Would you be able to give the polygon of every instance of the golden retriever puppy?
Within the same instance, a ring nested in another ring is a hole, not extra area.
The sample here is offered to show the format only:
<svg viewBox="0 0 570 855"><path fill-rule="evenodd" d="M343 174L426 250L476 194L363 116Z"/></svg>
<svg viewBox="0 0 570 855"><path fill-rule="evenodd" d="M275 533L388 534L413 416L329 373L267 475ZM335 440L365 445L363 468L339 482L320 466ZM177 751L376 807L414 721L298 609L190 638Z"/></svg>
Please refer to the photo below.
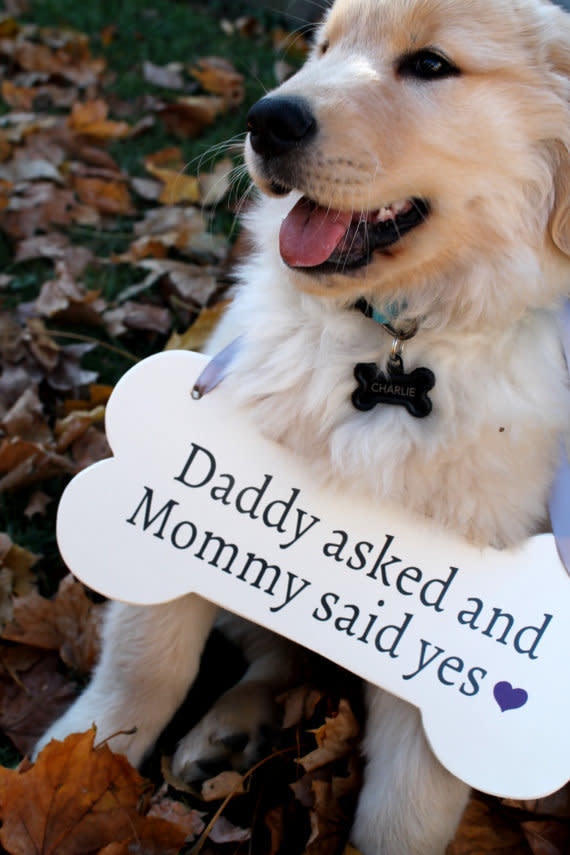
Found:
<svg viewBox="0 0 570 855"><path fill-rule="evenodd" d="M251 108L246 149L247 168L262 194L246 221L256 248L242 267L236 297L212 345L212 350L242 333L243 344L223 393L247 409L260 428L304 457L317 475L375 501L390 498L479 544L512 545L545 526L547 497L555 468L559 435L569 426L568 378L557 334L556 315L570 284L570 16L546 0L336 0L318 31L312 54L300 72ZM137 726L136 734L116 736L111 745L139 763L179 704L195 676L203 644L214 617L215 607L190 596L167 605L143 609L116 605L109 609L101 661L87 691L43 740L97 723L100 738ZM363 750L368 764L351 839L364 855L441 855L464 810L468 789L441 766L427 746L417 709L371 686ZM287 681L292 666L284 645L238 625L253 663L233 698L250 682L261 702L246 708L226 697L179 746L174 767L191 778L201 757L234 732L253 732L271 712L266 682ZM435 378L426 407L415 413L394 398L371 404L354 396L356 364L373 363L383 368L402 357L407 371L426 366Z"/></svg>

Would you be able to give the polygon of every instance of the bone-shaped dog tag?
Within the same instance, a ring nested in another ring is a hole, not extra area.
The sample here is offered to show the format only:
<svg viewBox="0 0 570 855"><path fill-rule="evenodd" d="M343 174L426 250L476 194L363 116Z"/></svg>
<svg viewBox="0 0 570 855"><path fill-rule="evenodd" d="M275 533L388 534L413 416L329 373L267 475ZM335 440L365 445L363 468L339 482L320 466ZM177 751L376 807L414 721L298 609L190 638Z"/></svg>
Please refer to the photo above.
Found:
<svg viewBox="0 0 570 855"><path fill-rule="evenodd" d="M413 417L422 418L428 415L432 409L432 403L427 393L435 386L435 374L429 369L421 366L406 374L401 356L392 356L388 363L387 372L382 371L375 363L359 363L355 366L354 375L359 385L352 395L352 403L358 410L366 411L381 403L404 406Z"/></svg>

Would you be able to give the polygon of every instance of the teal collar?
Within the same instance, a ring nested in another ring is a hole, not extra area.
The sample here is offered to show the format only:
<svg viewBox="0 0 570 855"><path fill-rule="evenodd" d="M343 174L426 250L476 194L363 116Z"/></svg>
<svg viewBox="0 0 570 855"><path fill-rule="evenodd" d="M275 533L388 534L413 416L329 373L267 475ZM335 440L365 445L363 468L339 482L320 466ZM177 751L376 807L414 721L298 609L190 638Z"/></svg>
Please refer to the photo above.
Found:
<svg viewBox="0 0 570 855"><path fill-rule="evenodd" d="M371 319L382 326L389 332L402 341L413 337L417 330L418 324L415 322L405 330L399 330L393 325L402 312L406 309L407 305L405 301L402 304L395 302L386 305L381 312L376 309L364 298L360 298L352 307L363 313L366 317Z"/></svg>

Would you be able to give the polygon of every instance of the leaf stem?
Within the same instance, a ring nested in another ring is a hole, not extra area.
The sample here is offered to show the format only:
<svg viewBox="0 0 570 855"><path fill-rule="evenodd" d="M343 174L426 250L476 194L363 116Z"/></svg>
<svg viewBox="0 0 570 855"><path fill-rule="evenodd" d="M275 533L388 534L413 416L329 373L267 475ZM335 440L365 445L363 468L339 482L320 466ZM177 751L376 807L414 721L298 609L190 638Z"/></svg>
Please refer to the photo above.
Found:
<svg viewBox="0 0 570 855"><path fill-rule="evenodd" d="M94 344L121 356L135 363L141 362L141 359L128 351L97 339L86 335L54 329L48 329L49 334L58 337L87 342Z"/></svg>

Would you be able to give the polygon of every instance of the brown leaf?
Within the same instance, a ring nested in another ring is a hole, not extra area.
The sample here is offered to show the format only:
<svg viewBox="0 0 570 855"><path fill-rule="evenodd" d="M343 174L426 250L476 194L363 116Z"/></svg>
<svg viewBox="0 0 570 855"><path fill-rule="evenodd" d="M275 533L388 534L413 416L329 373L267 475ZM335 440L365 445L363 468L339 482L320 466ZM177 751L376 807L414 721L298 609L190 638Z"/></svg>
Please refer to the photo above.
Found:
<svg viewBox="0 0 570 855"><path fill-rule="evenodd" d="M71 114L68 121L71 128L82 135L100 140L119 139L129 136L130 128L126 122L115 122L107 119L109 109L107 104L100 99L82 103L78 102L74 103Z"/></svg>
<svg viewBox="0 0 570 855"><path fill-rule="evenodd" d="M167 259L142 259L139 266L150 271L155 281L166 276L178 294L186 300L192 300L198 307L204 305L214 293L218 284L215 275L215 268L205 267Z"/></svg>
<svg viewBox="0 0 570 855"><path fill-rule="evenodd" d="M129 329L152 331L164 334L170 330L171 320L169 311L165 308L129 300L121 306L105 312L103 319L109 334L115 337L122 335Z"/></svg>
<svg viewBox="0 0 570 855"><path fill-rule="evenodd" d="M190 842L203 832L205 825L200 812L189 808L181 802L168 798L158 793L151 799L151 806L148 812L147 816L152 817L157 817L175 824L185 831L186 835L185 843ZM166 785L164 785L164 790L166 790Z"/></svg>
<svg viewBox="0 0 570 855"><path fill-rule="evenodd" d="M103 459L110 457L112 453L104 432L91 425L79 438L74 441L71 449L72 457L75 462L78 471L83 469Z"/></svg>
<svg viewBox="0 0 570 855"><path fill-rule="evenodd" d="M212 125L220 114L224 113L227 105L224 97L213 95L182 96L174 102L164 105L160 110L159 114L168 132L179 138L194 138L200 135L205 127Z"/></svg>
<svg viewBox="0 0 570 855"><path fill-rule="evenodd" d="M519 800L503 799L502 803L509 807L528 812L545 815L566 818L570 818L570 784L567 785L554 793L548 796L539 799L529 800Z"/></svg>
<svg viewBox="0 0 570 855"><path fill-rule="evenodd" d="M182 349L194 351L199 351L203 348L229 304L229 301L220 301L213 308L203 308L195 321L184 334L173 333L165 346L164 350L177 350Z"/></svg>
<svg viewBox="0 0 570 855"><path fill-rule="evenodd" d="M74 186L80 200L88 206L106 215L133 215L135 212L127 185L119 180L104 180L99 178L75 176L74 181Z"/></svg>
<svg viewBox="0 0 570 855"><path fill-rule="evenodd" d="M93 252L86 247L72 245L68 237L58 232L44 235L38 235L25 239L18 244L16 252L15 261L20 262L39 257L50 259L54 261L63 260L70 274L74 277L80 276L93 258Z"/></svg>
<svg viewBox="0 0 570 855"><path fill-rule="evenodd" d="M352 772L347 778L333 777L331 781L313 780L312 787L315 796L314 807L310 812L311 834L307 844L306 851L307 855L331 855L338 851L339 844L344 840L348 828L353 805L356 800L359 778Z"/></svg>
<svg viewBox="0 0 570 855"><path fill-rule="evenodd" d="M285 834L285 819L283 806L280 805L269 810L264 817L264 823L270 834L271 841L268 855L277 855L282 845Z"/></svg>
<svg viewBox="0 0 570 855"><path fill-rule="evenodd" d="M0 727L22 754L29 753L37 741L50 724L64 712L76 696L76 686L57 672L57 655L52 653L46 654L41 651L19 645L13 648L0 648Z"/></svg>
<svg viewBox="0 0 570 855"><path fill-rule="evenodd" d="M14 620L4 628L1 638L45 649L59 651L62 658L69 666L81 672L90 672L97 657L99 648L99 633L104 605L95 605L86 597L82 585L69 574L61 581L56 598L49 600L34 592L14 600Z"/></svg>
<svg viewBox="0 0 570 855"><path fill-rule="evenodd" d="M532 851L533 855L566 855L570 850L570 829L567 824L557 820L545 820L539 821L522 822L522 828Z"/></svg>
<svg viewBox="0 0 570 855"><path fill-rule="evenodd" d="M239 794L244 793L243 780L243 776L235 771L224 771L216 776L206 781L202 784L201 795L203 800L207 802L226 798L230 794Z"/></svg>
<svg viewBox="0 0 570 855"><path fill-rule="evenodd" d="M324 696L324 692L315 688L309 684L305 684L287 691L277 698L278 702L284 705L284 715L282 727L284 729L298 725L301 721L310 719L314 713L317 705Z"/></svg>
<svg viewBox="0 0 570 855"><path fill-rule="evenodd" d="M229 158L225 158L217 163L212 173L200 173L198 178L200 193L200 198L203 206L208 207L212 207L216 205L225 197L229 190L231 176L233 169L233 163Z"/></svg>
<svg viewBox="0 0 570 855"><path fill-rule="evenodd" d="M24 771L0 769L0 811L3 823L0 833L0 841L7 851L16 855L87 855L112 844L130 844L129 848L122 851L171 855L179 852L186 835L183 829L160 818L140 816L139 803L147 784L122 755L114 755L106 745L93 749L94 733L92 729L88 733L71 735L62 743L53 741L42 751L35 764Z"/></svg>
<svg viewBox="0 0 570 855"><path fill-rule="evenodd" d="M14 543L6 533L0 533L0 567L9 571L11 578L12 591L18 596L28 594L32 591L35 581L34 577L31 571L41 557Z"/></svg>
<svg viewBox="0 0 570 855"><path fill-rule="evenodd" d="M105 408L102 404L89 411L75 411L69 414L65 418L57 420L54 430L55 435L57 438L57 450L60 454L67 450L69 446L82 436L92 424L99 423L103 421L105 413Z"/></svg>
<svg viewBox="0 0 570 855"><path fill-rule="evenodd" d="M251 830L238 827L234 825L227 819L221 815L214 824L208 835L212 842L219 844L234 842L244 842L250 839L251 835Z"/></svg>
<svg viewBox="0 0 570 855"><path fill-rule="evenodd" d="M0 486L0 492L25 486L45 479L55 475L75 473L75 466L66 458L42 444L16 438L0 440Z"/></svg>
<svg viewBox="0 0 570 855"><path fill-rule="evenodd" d="M459 827L453 840L449 845L445 855L505 855L530 855L531 851L525 841L525 837L518 823L502 812L496 802L475 794L469 802Z"/></svg>
<svg viewBox="0 0 570 855"><path fill-rule="evenodd" d="M37 515L44 517L45 515L47 507L55 500L40 490L36 490L32 495L24 511L26 518L31 519Z"/></svg>
<svg viewBox="0 0 570 855"><path fill-rule="evenodd" d="M231 62L227 58L211 56L199 59L196 67L191 69L191 74L198 80L205 91L222 96L227 104L234 107L242 103L244 96L244 78L237 71Z"/></svg>
<svg viewBox="0 0 570 855"><path fill-rule="evenodd" d="M334 760L345 756L352 751L359 733L359 725L350 708L348 701L340 699L338 712L335 716L325 719L325 724L314 731L318 748L296 761L308 772L318 768Z"/></svg>
<svg viewBox="0 0 570 855"><path fill-rule="evenodd" d="M36 386L32 386L26 389L1 420L1 424L4 431L9 437L16 437L36 443L50 442L52 438L52 433L45 419L43 407L39 399Z"/></svg>

